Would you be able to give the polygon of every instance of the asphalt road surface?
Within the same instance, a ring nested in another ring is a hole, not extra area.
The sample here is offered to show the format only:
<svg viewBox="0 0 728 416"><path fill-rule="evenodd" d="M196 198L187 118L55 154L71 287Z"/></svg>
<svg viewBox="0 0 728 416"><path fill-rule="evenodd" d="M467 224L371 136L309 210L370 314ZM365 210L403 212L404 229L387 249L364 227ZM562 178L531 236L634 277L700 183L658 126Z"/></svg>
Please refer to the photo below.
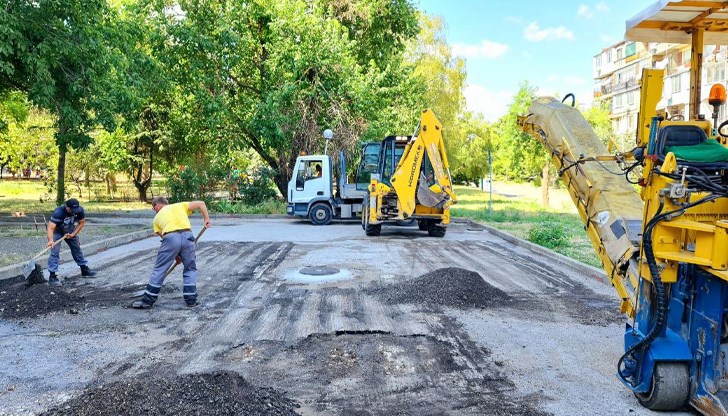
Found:
<svg viewBox="0 0 728 416"><path fill-rule="evenodd" d="M415 227L384 227L380 237L366 237L358 222L343 222L317 228L306 221L286 219L216 220L199 242L197 251L199 307L185 308L181 295L181 270L175 270L166 281L159 300L152 309L141 311L127 308L149 279L159 241L154 237L89 256L99 275L96 279L80 279L75 264L62 264L63 292L79 303L36 317L0 319L0 415L36 414L62 408L93 388L148 380L152 375L171 378L192 374L232 373L297 403L296 412L303 415L380 415L403 414L432 415L649 415L615 376L617 360L621 354L624 319L618 315L617 298L612 288L554 259L506 241L471 223L454 222L444 238L431 238ZM194 232L200 229L199 217L193 224ZM132 411L118 408L114 414Z"/></svg>

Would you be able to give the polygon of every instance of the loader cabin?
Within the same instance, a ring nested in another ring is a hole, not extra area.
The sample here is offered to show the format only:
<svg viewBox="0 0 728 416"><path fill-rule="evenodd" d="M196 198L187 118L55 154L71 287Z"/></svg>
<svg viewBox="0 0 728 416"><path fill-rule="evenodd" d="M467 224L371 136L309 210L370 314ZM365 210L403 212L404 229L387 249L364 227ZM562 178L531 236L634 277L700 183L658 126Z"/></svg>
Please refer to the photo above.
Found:
<svg viewBox="0 0 728 416"><path fill-rule="evenodd" d="M413 136L388 136L382 142L381 148L379 149L378 164L379 162L378 172L382 172L381 182L391 187L391 176L394 173L407 145ZM435 183L434 176L434 171L429 158L425 157L423 159L422 173L427 179L427 186L431 186Z"/></svg>

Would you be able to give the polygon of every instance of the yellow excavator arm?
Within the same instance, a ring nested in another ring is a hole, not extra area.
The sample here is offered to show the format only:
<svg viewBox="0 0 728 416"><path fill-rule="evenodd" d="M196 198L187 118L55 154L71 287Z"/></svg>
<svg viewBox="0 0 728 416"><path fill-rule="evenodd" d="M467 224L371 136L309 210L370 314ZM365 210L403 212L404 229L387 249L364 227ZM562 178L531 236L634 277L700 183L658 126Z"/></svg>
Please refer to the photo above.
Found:
<svg viewBox="0 0 728 416"><path fill-rule="evenodd" d="M405 218L409 217L415 212L417 199L422 205L430 207L447 208L458 200L452 190L452 181L442 135L442 126L431 110L423 110L419 127L419 133L408 142L400 160L391 178L391 183L398 196L401 214ZM423 159L425 155L429 160L432 170L434 185L427 186L428 180L422 173Z"/></svg>

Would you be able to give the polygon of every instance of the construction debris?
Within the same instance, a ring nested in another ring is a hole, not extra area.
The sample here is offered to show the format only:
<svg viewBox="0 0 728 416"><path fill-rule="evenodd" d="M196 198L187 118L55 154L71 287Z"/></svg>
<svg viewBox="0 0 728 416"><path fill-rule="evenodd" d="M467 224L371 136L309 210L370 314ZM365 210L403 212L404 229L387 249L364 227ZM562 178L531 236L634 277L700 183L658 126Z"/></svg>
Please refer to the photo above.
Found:
<svg viewBox="0 0 728 416"><path fill-rule="evenodd" d="M436 269L413 279L393 284L378 286L368 292L383 299L387 304L404 303L429 304L463 309L468 308L485 308L503 306L512 303L511 297L503 291L487 283L477 272L455 267Z"/></svg>
<svg viewBox="0 0 728 416"><path fill-rule="evenodd" d="M297 415L295 410L299 405L274 389L254 386L237 374L229 372L218 372L206 374L190 374L167 377L147 374L131 380L124 380L87 389L78 396L42 414L46 416L84 416L162 414L199 415Z"/></svg>

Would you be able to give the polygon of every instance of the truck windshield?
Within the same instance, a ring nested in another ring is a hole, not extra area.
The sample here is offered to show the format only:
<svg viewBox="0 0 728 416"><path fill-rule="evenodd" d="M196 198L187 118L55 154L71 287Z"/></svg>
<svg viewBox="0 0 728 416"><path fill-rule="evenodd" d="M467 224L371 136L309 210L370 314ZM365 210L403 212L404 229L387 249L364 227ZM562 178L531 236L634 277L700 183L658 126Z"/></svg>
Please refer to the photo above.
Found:
<svg viewBox="0 0 728 416"><path fill-rule="evenodd" d="M365 190L370 182L371 174L377 172L380 148L380 143L368 143L363 146L362 151L362 155L356 177L356 190Z"/></svg>

